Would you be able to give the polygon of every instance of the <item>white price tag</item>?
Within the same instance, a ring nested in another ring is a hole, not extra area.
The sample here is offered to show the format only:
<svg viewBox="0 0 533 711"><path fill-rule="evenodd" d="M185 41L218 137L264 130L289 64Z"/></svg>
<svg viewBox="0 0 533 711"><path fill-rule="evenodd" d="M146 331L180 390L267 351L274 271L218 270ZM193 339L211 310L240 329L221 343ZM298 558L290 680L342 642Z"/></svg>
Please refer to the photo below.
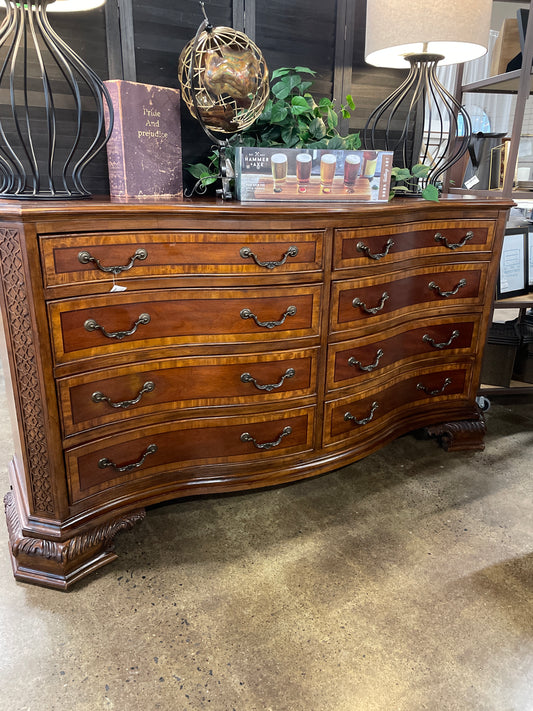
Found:
<svg viewBox="0 0 533 711"><path fill-rule="evenodd" d="M477 176L475 175L470 178L464 183L466 188L469 189L473 188L476 184L480 182Z"/></svg>
<svg viewBox="0 0 533 711"><path fill-rule="evenodd" d="M115 284L114 284L110 291L111 293L116 292L121 292L127 290L127 288L126 286L122 286Z"/></svg>

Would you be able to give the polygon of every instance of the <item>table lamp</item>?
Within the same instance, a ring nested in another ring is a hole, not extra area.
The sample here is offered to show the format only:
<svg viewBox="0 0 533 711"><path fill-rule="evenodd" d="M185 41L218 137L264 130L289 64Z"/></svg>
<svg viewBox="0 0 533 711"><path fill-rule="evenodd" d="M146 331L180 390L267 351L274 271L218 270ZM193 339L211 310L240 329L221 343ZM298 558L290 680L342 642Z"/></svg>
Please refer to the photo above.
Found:
<svg viewBox="0 0 533 711"><path fill-rule="evenodd" d="M31 4L25 4L23 0L3 0L0 5L6 8L6 14L0 26L0 95L4 107L0 121L0 198L33 199L71 199L88 197L90 193L83 184L82 174L87 165L105 145L112 131L112 117L106 134L104 119L104 101L113 117L112 104L107 90L95 72L58 35L49 23L47 13L87 10L103 5L106 0L31 0ZM67 119L72 125L70 133L59 126L61 120ZM86 120L91 110L96 114L96 127Z"/></svg>
<svg viewBox="0 0 533 711"><path fill-rule="evenodd" d="M394 166L411 169L414 164L421 163L429 167L429 174L417 184L419 189L428 184L438 185L444 173L466 153L471 135L471 121L466 111L439 81L436 75L436 65L461 63L478 58L487 51L492 5L491 0L367 0L367 17L365 58L367 63L380 67L409 68L408 76L402 84L372 112L362 133L363 145L371 150L392 150L395 154Z"/></svg>

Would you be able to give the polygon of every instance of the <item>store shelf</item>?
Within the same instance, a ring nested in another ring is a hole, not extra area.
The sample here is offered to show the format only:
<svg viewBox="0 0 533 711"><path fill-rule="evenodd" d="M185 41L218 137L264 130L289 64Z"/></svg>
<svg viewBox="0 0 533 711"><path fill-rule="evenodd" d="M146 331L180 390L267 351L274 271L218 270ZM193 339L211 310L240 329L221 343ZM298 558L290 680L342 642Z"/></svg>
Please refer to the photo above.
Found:
<svg viewBox="0 0 533 711"><path fill-rule="evenodd" d="M471 83L462 86L462 93L485 93L508 94L516 94L519 89L519 84L522 71L520 69L514 71L508 72ZM533 82L533 75L530 75L530 82ZM533 84L530 84L530 92L533 88Z"/></svg>

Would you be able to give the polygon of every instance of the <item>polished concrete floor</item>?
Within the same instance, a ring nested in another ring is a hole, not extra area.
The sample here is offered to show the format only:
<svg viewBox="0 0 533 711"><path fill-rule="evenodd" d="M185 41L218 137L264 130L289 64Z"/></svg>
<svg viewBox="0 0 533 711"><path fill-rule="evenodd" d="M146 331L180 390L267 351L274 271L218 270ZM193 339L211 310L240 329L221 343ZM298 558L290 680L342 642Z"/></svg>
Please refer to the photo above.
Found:
<svg viewBox="0 0 533 711"><path fill-rule="evenodd" d="M66 594L14 582L11 572L5 527L0 525L0 710L9 711L185 710L246 711L533 711L533 399L510 403L494 401L487 415L489 432L484 453L445 453L433 442L405 436L364 461L322 477L271 490L182 501L148 510L146 521L116 538L119 559ZM12 450L4 399L0 401L0 483L4 492L8 487L5 471Z"/></svg>

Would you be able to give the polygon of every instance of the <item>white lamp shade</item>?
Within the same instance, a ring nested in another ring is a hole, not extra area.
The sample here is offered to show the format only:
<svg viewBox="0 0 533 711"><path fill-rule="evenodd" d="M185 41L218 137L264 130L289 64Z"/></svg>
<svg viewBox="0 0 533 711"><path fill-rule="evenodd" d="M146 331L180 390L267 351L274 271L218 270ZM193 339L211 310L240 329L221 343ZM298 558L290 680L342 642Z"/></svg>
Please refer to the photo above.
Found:
<svg viewBox="0 0 533 711"><path fill-rule="evenodd" d="M47 12L72 12L89 10L96 8L105 4L106 0L56 0L47 6ZM6 7L6 0L0 0L0 7Z"/></svg>
<svg viewBox="0 0 533 711"><path fill-rule="evenodd" d="M486 53L488 44L492 6L492 0L367 0L367 14L365 59L370 64L382 67L407 68L406 55L426 53L444 55L441 65L465 62L479 57Z"/></svg>

